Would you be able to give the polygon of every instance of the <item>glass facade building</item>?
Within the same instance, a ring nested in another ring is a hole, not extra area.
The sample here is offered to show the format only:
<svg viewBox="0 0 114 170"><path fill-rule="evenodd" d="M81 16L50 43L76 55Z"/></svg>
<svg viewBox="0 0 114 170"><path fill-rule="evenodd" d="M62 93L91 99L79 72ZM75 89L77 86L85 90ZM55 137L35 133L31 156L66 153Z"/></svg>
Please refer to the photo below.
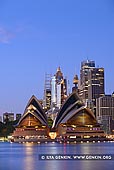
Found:
<svg viewBox="0 0 114 170"><path fill-rule="evenodd" d="M86 60L88 61L85 61L81 63L80 78L80 87L79 94L83 101L84 102L88 105L89 103L89 106L96 106L96 99L104 95L105 94L104 89L104 68L96 68L95 66L95 62L90 60Z"/></svg>
<svg viewBox="0 0 114 170"><path fill-rule="evenodd" d="M114 130L114 124L113 126L114 122L114 95L105 95L101 97L96 100L96 112L97 120L100 121L98 122L102 124L103 128L104 129L106 133L112 133L113 128Z"/></svg>
<svg viewBox="0 0 114 170"><path fill-rule="evenodd" d="M56 90L57 90L56 87L56 76L53 76L51 80L51 106L55 106L56 104L56 95L57 97Z"/></svg>

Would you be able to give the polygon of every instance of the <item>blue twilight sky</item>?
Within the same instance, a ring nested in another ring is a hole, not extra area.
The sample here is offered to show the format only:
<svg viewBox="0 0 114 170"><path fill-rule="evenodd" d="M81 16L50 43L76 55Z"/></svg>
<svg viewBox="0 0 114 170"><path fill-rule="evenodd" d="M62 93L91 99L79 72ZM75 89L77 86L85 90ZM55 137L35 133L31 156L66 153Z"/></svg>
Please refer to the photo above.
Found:
<svg viewBox="0 0 114 170"><path fill-rule="evenodd" d="M114 76L113 78L114 70L114 0L0 0L0 114L7 111L8 112L23 113L25 107L30 97L34 94L39 99L43 97L45 73L55 74L57 67L60 66L64 76L68 78L72 87L72 81L74 74L79 74L81 61L88 59L95 60L97 66L105 68L105 85L106 93L112 93L114 90Z"/></svg>

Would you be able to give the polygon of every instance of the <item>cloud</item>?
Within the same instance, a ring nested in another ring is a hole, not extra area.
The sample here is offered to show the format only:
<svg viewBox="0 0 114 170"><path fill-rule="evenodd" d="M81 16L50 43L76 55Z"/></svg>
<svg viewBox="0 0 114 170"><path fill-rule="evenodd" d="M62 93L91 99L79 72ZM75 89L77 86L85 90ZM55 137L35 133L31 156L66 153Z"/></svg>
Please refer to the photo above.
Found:
<svg viewBox="0 0 114 170"><path fill-rule="evenodd" d="M0 27L0 43L4 43L5 44L10 43L11 40L15 37L15 33L12 32L2 27Z"/></svg>

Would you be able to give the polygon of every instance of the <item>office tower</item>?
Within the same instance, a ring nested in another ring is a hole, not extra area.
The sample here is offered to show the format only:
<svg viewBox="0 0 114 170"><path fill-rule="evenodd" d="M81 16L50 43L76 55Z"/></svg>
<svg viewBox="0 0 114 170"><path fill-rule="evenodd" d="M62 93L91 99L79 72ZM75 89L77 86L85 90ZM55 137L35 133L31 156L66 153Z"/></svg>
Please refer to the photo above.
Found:
<svg viewBox="0 0 114 170"><path fill-rule="evenodd" d="M90 60L86 60L88 61L84 61L81 63L80 78L80 90L79 94L83 101L84 102L85 102L88 107L89 104L89 106L91 105L92 107L92 102L95 107L96 103L96 99L104 95L104 69L102 68L96 68L95 66L95 62Z"/></svg>
<svg viewBox="0 0 114 170"><path fill-rule="evenodd" d="M57 90L57 94L59 97L59 101L58 99L59 103L57 103L57 107L58 105L60 109L60 107L66 99L67 97L67 78L65 78L63 77L63 73L61 71L60 67L58 67L56 75L56 79L57 81L56 82L58 87Z"/></svg>
<svg viewBox="0 0 114 170"><path fill-rule="evenodd" d="M52 76L48 74L46 74L45 81L44 97L43 108L49 112L48 110L52 109L58 107L56 108L60 108L63 102L66 100L67 96L67 79L63 77L63 73L61 71L60 67L58 67L57 70L56 74L53 76Z"/></svg>
<svg viewBox="0 0 114 170"><path fill-rule="evenodd" d="M61 83L57 84L57 107L60 108L61 106L61 99L62 97L61 92L62 88L61 90L61 84L59 84Z"/></svg>
<svg viewBox="0 0 114 170"><path fill-rule="evenodd" d="M66 100L66 99L68 96L68 91L67 93L68 89L67 87L68 87L67 83L68 84L67 78L66 77L63 81L63 96L61 104L62 103Z"/></svg>
<svg viewBox="0 0 114 170"><path fill-rule="evenodd" d="M44 94L43 107L45 110L49 110L51 106L51 75L50 74L46 74L45 77L45 81Z"/></svg>
<svg viewBox="0 0 114 170"><path fill-rule="evenodd" d="M96 105L96 99L103 96L104 94L104 68L94 68L90 70L88 74L88 99L93 102L94 105Z"/></svg>
<svg viewBox="0 0 114 170"><path fill-rule="evenodd" d="M55 87L54 91L53 90L52 95L53 97L53 94L55 98L56 98L56 102L54 103L56 103L56 107L60 108L63 103L66 99L67 95L67 79L63 77L63 72L62 74L61 70L59 66L57 69L56 75L55 73L55 77L54 81L52 77L52 81L53 83L51 84L54 84L53 89ZM56 94L54 95L53 92L54 92Z"/></svg>
<svg viewBox="0 0 114 170"><path fill-rule="evenodd" d="M87 102L88 98L88 77L89 71L93 68L95 68L95 62L90 60L85 61L81 62L80 78L80 93L79 94L81 98L82 98L85 103Z"/></svg>
<svg viewBox="0 0 114 170"><path fill-rule="evenodd" d="M61 70L59 66L57 69L56 75L55 73L56 81L56 105L59 109L61 106L63 95L63 72L62 74Z"/></svg>
<svg viewBox="0 0 114 170"><path fill-rule="evenodd" d="M105 95L97 99L96 100L96 115L98 121L100 121L98 122L102 124L104 130L108 133L112 133L112 131L114 128L113 126L114 122L114 94L110 95Z"/></svg>
<svg viewBox="0 0 114 170"><path fill-rule="evenodd" d="M56 89L57 91L56 86L56 76L54 75L51 79L51 105L52 107L56 105L56 92L57 94Z"/></svg>
<svg viewBox="0 0 114 170"><path fill-rule="evenodd" d="M62 79L60 83L59 81L56 85L57 89L57 107L59 107L59 109L65 100L66 100L67 96L67 79Z"/></svg>
<svg viewBox="0 0 114 170"><path fill-rule="evenodd" d="M3 122L6 123L12 121L14 121L14 113L10 113L6 112L7 113L3 113Z"/></svg>

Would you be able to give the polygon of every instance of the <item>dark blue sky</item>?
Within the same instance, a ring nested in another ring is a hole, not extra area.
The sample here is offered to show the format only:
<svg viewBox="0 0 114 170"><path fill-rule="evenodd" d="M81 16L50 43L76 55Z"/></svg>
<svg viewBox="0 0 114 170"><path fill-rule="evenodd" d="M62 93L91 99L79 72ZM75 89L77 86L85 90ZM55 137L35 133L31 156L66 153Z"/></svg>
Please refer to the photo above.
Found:
<svg viewBox="0 0 114 170"><path fill-rule="evenodd" d="M114 80L113 76L114 72L114 0L0 0L0 79L0 114L7 111L11 111L17 113L23 113L25 106L33 93L39 99L43 97L44 83L45 73L55 74L57 67L60 66L63 73L70 81L71 86L74 74L79 74L80 66L81 61L88 59L95 60L97 66L105 68L105 85L106 93L112 93L114 90Z"/></svg>

